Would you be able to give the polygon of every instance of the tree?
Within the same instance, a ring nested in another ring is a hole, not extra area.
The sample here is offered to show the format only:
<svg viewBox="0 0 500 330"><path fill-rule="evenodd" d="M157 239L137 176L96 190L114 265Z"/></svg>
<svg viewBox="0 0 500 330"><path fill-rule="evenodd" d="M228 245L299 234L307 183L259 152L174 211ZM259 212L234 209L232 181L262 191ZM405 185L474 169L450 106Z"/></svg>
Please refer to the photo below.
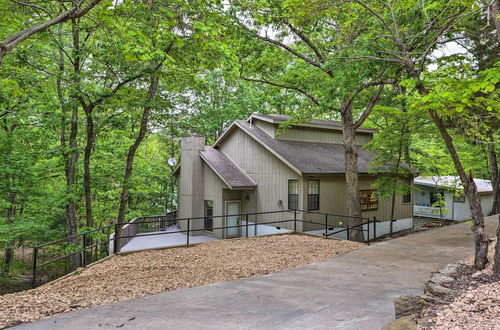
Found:
<svg viewBox="0 0 500 330"><path fill-rule="evenodd" d="M337 58L338 61L362 61L374 64L382 62L396 64L412 83L409 89L414 90L424 99L429 93L428 85L422 79L422 75L426 70L430 60L430 56L440 40L464 18L478 11L473 2L461 1L434 1L428 4L424 2L416 1L394 4L358 0L347 2L344 7L350 9L350 16L357 22L371 23L361 36L368 36L368 42L372 45L371 52L363 52L356 56L350 56L343 58ZM432 107L426 107L429 114L440 133L453 161L456 170L464 187L466 194L469 199L472 217L474 221L473 230L475 241L475 260L474 264L477 269L483 269L487 261L488 240L484 230L484 217L477 188L474 182L472 172L467 173L459 157L451 136L447 128L442 113Z"/></svg>
<svg viewBox="0 0 500 330"><path fill-rule="evenodd" d="M51 12L52 7L43 4L13 0L15 6L19 6L32 9L26 16L26 21L31 21L34 19L43 21L30 27L14 33L7 37L2 41L0 43L0 64L7 53L13 50L16 46L36 33L49 28L52 26L76 19L85 15L103 0L79 0L74 2L72 7L68 9L64 8L59 12Z"/></svg>
<svg viewBox="0 0 500 330"><path fill-rule="evenodd" d="M249 49L243 49L240 61L242 80L264 84L296 93L307 103L291 112L298 119L307 119L313 115L341 119L342 125L345 166L347 205L351 226L355 226L361 224L361 208L357 166L358 148L355 143L356 130L361 127L380 99L385 86L393 81L384 77L387 70L391 71L391 67L383 64L370 67L355 65L346 68L330 65L332 59L344 55L346 51L341 45L345 40L352 41L361 31L361 26L350 26L343 31L336 28L335 15L339 14L335 5L325 9L315 1L300 2L274 1L264 4L257 4L245 1L233 2L231 19L240 27L240 33L246 41L249 37L261 42L254 45L249 56L244 53ZM363 233L358 230L351 230L351 239L362 240ZM244 45L251 44L247 40ZM324 9L317 11L319 6Z"/></svg>

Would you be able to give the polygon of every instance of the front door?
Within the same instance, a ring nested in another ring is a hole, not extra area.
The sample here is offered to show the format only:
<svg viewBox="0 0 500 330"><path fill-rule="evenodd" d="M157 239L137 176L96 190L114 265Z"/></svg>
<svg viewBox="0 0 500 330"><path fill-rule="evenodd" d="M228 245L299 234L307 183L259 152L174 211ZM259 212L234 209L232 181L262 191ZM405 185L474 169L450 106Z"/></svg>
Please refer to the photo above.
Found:
<svg viewBox="0 0 500 330"><path fill-rule="evenodd" d="M226 208L225 212L226 218L226 227L233 227L231 228L226 228L226 238L239 237L239 228L233 226L238 226L239 224L240 205L240 201L226 201Z"/></svg>

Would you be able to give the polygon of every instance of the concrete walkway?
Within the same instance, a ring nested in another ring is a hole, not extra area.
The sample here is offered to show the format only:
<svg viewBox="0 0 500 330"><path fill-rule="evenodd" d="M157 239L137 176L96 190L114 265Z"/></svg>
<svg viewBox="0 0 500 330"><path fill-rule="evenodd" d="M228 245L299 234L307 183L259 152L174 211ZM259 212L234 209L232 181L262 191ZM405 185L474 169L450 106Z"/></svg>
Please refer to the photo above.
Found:
<svg viewBox="0 0 500 330"><path fill-rule="evenodd" d="M377 243L351 253L315 264L262 277L219 283L164 293L148 297L78 311L18 327L21 329L191 329L379 329L394 318L393 299L401 295L421 293L424 282L429 278L430 274L443 266L473 253L472 237L469 225L462 223ZM490 217L487 221L488 234L493 235L498 224L498 217Z"/></svg>
<svg viewBox="0 0 500 330"><path fill-rule="evenodd" d="M167 227L165 231L148 233L138 234L131 239L128 243L121 248L121 252L127 252L137 250L148 249L181 245L187 243L187 235L182 232L177 232L181 230L175 225ZM190 236L190 244L212 241L217 239L212 237L201 235Z"/></svg>

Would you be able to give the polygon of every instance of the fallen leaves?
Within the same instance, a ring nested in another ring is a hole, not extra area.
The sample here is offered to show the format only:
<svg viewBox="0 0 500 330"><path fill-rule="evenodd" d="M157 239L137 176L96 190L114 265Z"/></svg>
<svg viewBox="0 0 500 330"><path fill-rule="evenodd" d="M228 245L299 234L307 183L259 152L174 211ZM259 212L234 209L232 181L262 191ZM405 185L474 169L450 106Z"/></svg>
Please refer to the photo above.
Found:
<svg viewBox="0 0 500 330"><path fill-rule="evenodd" d="M12 326L88 307L141 297L167 291L213 283L268 274L316 262L324 259L356 250L365 245L360 243L315 237L304 235L274 235L232 240L218 240L184 248L145 251L113 257L83 270L78 274L53 283L49 283L36 289L0 296L0 328Z"/></svg>

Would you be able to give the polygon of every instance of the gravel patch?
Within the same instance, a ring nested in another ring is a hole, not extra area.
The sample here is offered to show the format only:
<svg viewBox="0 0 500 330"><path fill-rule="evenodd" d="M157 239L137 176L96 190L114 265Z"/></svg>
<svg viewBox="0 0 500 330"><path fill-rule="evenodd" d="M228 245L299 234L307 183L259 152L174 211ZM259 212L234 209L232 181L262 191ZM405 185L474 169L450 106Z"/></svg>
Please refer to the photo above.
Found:
<svg viewBox="0 0 500 330"><path fill-rule="evenodd" d="M469 257L464 260L464 265L460 267L459 272L455 277L454 281L447 284L452 293L447 296L443 304L434 304L424 310L419 317L419 329L437 329L441 330L454 329L500 329L500 276L494 274L492 269L493 265L491 261L483 271L476 271L473 267L473 257ZM497 242L490 242L488 259L493 262L495 243Z"/></svg>
<svg viewBox="0 0 500 330"><path fill-rule="evenodd" d="M364 244L355 242L327 239L305 235L274 235L252 238L214 241L187 247L137 252L132 254L115 256L82 270L75 275L31 290L0 296L0 328L3 328L93 306L112 303L178 289L225 281L264 275L312 263L361 248Z"/></svg>

